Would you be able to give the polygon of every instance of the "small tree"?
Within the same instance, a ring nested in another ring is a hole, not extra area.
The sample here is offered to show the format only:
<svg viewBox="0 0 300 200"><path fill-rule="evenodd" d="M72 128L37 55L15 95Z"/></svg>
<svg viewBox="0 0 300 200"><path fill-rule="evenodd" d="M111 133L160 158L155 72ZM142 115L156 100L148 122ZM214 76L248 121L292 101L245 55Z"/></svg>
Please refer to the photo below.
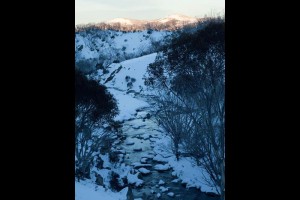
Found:
<svg viewBox="0 0 300 200"><path fill-rule="evenodd" d="M111 94L108 93L105 86L99 85L96 81L92 80L88 80L83 74L76 70L75 73L75 159L76 175L78 179L90 178L90 168L93 163L93 160L96 152L98 152L101 144L104 139L108 136L109 131L101 126L106 123L111 123L113 116L117 115L118 109L117 111L116 101Z"/></svg>
<svg viewBox="0 0 300 200"><path fill-rule="evenodd" d="M173 147L173 151L176 156L177 161L179 158L179 144L182 143L182 140L185 134L189 134L191 127L192 129L191 122L192 122L190 118L186 116L185 110L183 106L176 97L172 94L162 94L161 93L160 98L157 102L159 107L159 111L157 115L158 121L159 119L160 124L167 133L168 133L172 140Z"/></svg>

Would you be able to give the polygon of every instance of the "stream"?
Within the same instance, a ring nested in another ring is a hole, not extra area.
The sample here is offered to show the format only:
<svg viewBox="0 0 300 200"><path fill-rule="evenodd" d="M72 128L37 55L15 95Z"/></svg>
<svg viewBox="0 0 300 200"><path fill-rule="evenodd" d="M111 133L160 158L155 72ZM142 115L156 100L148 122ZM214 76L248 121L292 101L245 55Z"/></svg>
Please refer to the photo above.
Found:
<svg viewBox="0 0 300 200"><path fill-rule="evenodd" d="M154 165L159 164L165 164L151 160L157 154L153 150L155 143L155 139L160 139L164 133L159 127L155 119L153 107L151 108L145 108L138 111L133 119L124 121L122 129L123 134L126 138L123 142L117 145L117 149L125 150L124 164L134 166L137 171L140 167L136 164L144 164L144 168L151 171L149 174L142 174L139 178L143 180L143 185L139 187L133 187L132 192L135 199L140 198L144 200L154 200L158 199L165 200L169 199L188 200L219 200L219 197L210 196L196 188L191 188L187 189L184 185L179 182L171 182L178 177L172 176L172 170L158 171L154 169ZM161 186L169 190L162 192ZM158 184L161 179L165 183L160 185ZM167 196L171 191L174 195Z"/></svg>

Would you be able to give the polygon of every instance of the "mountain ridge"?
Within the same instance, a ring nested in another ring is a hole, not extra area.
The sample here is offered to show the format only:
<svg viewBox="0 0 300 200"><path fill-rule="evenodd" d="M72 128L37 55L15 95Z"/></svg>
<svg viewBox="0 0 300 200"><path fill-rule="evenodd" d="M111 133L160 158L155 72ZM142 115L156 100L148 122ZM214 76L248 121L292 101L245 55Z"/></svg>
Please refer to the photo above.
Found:
<svg viewBox="0 0 300 200"><path fill-rule="evenodd" d="M131 22L131 24L138 23L149 23L157 22L164 23L172 20L185 21L196 22L199 18L189 16L181 14L171 14L173 15L169 15L163 18L161 18L150 20L141 20L137 19L123 18L116 18L109 20L103 22L107 24L114 23L125 23L130 24L127 22Z"/></svg>
<svg viewBox="0 0 300 200"><path fill-rule="evenodd" d="M108 30L108 29L125 31L138 30L154 29L157 30L174 30L189 25L194 25L199 22L203 21L203 18L191 17L186 15L180 14L171 14L173 15L168 15L167 17L151 20L141 20L137 19L121 18L116 18L97 23L82 24L76 25L76 29L86 28L90 27L99 29Z"/></svg>

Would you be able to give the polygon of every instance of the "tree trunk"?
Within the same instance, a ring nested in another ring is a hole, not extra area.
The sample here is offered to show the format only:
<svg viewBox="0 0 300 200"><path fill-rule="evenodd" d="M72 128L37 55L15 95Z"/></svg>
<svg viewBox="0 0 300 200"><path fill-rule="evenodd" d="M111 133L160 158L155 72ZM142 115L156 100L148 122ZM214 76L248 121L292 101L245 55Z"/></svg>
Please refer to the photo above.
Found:
<svg viewBox="0 0 300 200"><path fill-rule="evenodd" d="M175 151L177 162L179 159L179 154L178 150L179 146L178 148L178 144L176 141L174 145L175 147Z"/></svg>

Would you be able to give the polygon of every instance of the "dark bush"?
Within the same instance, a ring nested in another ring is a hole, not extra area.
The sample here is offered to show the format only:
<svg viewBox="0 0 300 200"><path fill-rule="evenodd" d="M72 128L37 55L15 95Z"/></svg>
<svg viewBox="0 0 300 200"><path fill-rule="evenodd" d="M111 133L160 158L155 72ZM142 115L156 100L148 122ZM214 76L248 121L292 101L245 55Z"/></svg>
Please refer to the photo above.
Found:
<svg viewBox="0 0 300 200"><path fill-rule="evenodd" d="M111 188L113 191L117 191L118 192L124 188L124 184L121 184L122 180L120 179L120 175L116 173L113 170L111 173L111 177L110 184Z"/></svg>
<svg viewBox="0 0 300 200"><path fill-rule="evenodd" d="M135 78L131 78L131 82L133 83L137 80Z"/></svg>
<svg viewBox="0 0 300 200"><path fill-rule="evenodd" d="M130 76L126 76L125 79L127 83L130 79Z"/></svg>
<svg viewBox="0 0 300 200"><path fill-rule="evenodd" d="M110 151L109 154L109 158L110 162L115 163L119 161L119 158L117 153L113 151Z"/></svg>
<svg viewBox="0 0 300 200"><path fill-rule="evenodd" d="M132 82L128 82L127 85L128 88L130 88L134 85L133 84Z"/></svg>

